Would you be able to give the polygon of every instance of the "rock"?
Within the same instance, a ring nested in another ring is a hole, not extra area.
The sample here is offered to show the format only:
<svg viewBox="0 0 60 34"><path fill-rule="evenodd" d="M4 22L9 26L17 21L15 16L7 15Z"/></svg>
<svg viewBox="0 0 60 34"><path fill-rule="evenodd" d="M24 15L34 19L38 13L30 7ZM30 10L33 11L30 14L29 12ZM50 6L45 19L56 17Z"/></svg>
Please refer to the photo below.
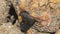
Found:
<svg viewBox="0 0 60 34"><path fill-rule="evenodd" d="M6 21L5 17L6 18L7 15L8 17L9 7L8 5L7 5L5 0L0 0L0 22L5 22Z"/></svg>
<svg viewBox="0 0 60 34"><path fill-rule="evenodd" d="M3 34L22 34L20 33L24 34L17 28L19 27L14 26L10 23L2 23L4 24L0 26L0 32Z"/></svg>
<svg viewBox="0 0 60 34"><path fill-rule="evenodd" d="M2 29L0 29L1 32L4 31L4 33L1 34L5 34L6 33L7 34L7 32L5 32L6 30L6 28L9 34L20 34L20 33L17 33L15 32L15 28L13 28L15 26L11 27L11 25L10 24L5 24L6 18L9 14L8 14L9 10L10 9L9 6L11 6L11 4L13 5L16 11L15 13L17 14L18 17L19 17L19 20L21 21L22 19L21 19L21 16L19 16L21 10L24 10L30 13L29 14L34 17L36 17L35 19L40 22L37 22L31 27L31 30L29 31L29 33L32 33L30 32L32 30L33 31L32 29L35 29L34 32L36 31L38 32L39 31L39 34L40 34L41 31L43 31L43 32L56 32L57 30L59 30L60 27L60 0L7 0L6 2L5 0L0 0L0 21L1 23L4 23L5 25L2 25L1 27ZM13 19L15 18L11 16L11 19L13 23ZM20 32L21 31L16 28L16 30L18 30ZM37 20L36 18L38 18ZM8 25L10 25L9 27ZM7 29L7 27L9 28ZM13 31L13 33L11 33ZM10 31L9 31L10 28ZM10 5L8 6L8 5ZM19 8L21 8L19 9ZM2 27L2 26L4 26ZM13 12L14 13L14 12ZM17 23L18 23L18 22ZM12 29L11 29L12 28ZM58 32L57 32L58 33ZM41 34L42 34L42 33Z"/></svg>
<svg viewBox="0 0 60 34"><path fill-rule="evenodd" d="M57 31L55 34L60 34L60 29L58 30Z"/></svg>
<svg viewBox="0 0 60 34"><path fill-rule="evenodd" d="M30 13L31 15L33 15L33 17L39 18L37 20L42 22L38 22L32 28L33 28L40 31L44 31L44 32L56 32L59 29L60 26L59 25L60 25L60 19L59 18L60 16L59 15L60 15L60 12L59 13L60 9L58 5L59 5L60 2L59 0L30 0L29 2L28 0L21 0L18 2L18 1L14 1L14 0L13 1L12 0L11 1L15 8L17 8L18 10L16 11L18 15L20 13L19 8L20 8L20 10L24 10ZM49 16L47 17L47 15ZM48 18L48 20L46 20ZM43 21L45 21L44 23ZM45 13L47 13L45 14ZM18 7L18 8L17 7ZM19 12L19 13L18 13ZM18 16L19 17L19 16ZM43 17L42 17L43 16ZM42 18L41 17L42 17ZM47 17L47 18L46 18ZM38 24L38 25L37 24ZM42 27L43 26L43 27Z"/></svg>

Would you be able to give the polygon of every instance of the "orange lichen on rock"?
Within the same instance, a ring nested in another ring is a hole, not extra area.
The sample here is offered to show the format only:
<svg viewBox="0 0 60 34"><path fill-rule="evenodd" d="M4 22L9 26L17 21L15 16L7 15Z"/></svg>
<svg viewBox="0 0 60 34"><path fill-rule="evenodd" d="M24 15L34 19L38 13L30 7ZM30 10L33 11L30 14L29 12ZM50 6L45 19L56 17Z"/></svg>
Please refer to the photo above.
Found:
<svg viewBox="0 0 60 34"><path fill-rule="evenodd" d="M36 16L35 13L32 13L31 16L39 22L40 22L40 25L43 26L47 26L45 25L49 26L51 22L51 18L49 14L46 12L42 12L44 13L40 16Z"/></svg>
<svg viewBox="0 0 60 34"><path fill-rule="evenodd" d="M60 34L60 29L58 30L57 31L55 34Z"/></svg>
<svg viewBox="0 0 60 34"><path fill-rule="evenodd" d="M18 16L18 22L21 22L22 21L22 17L20 16Z"/></svg>
<svg viewBox="0 0 60 34"><path fill-rule="evenodd" d="M60 14L60 9L56 9L56 13L59 14Z"/></svg>
<svg viewBox="0 0 60 34"><path fill-rule="evenodd" d="M56 3L60 3L60 0L50 0L50 2Z"/></svg>
<svg viewBox="0 0 60 34"><path fill-rule="evenodd" d="M33 32L30 28L27 32L27 34L33 34Z"/></svg>
<svg viewBox="0 0 60 34"><path fill-rule="evenodd" d="M43 20L47 20L49 15L47 14L49 13L44 12L40 18Z"/></svg>
<svg viewBox="0 0 60 34"><path fill-rule="evenodd" d="M32 16L36 16L35 12L34 12L30 15Z"/></svg>
<svg viewBox="0 0 60 34"><path fill-rule="evenodd" d="M51 19L48 13L44 13L41 17L40 15L41 24L40 22L41 26L45 26L48 25L48 27L51 22Z"/></svg>
<svg viewBox="0 0 60 34"><path fill-rule="evenodd" d="M21 1L19 7L24 10L25 10L26 4L26 0L19 0Z"/></svg>

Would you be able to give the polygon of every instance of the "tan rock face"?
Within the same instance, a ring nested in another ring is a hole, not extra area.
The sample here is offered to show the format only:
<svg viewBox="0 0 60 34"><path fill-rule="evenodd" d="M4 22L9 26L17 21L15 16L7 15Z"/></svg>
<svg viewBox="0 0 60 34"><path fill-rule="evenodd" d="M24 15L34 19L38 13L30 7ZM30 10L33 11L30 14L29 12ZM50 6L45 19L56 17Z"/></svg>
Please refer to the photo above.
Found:
<svg viewBox="0 0 60 34"><path fill-rule="evenodd" d="M48 13L49 11L48 10L50 10L47 4L48 4L48 0L45 0L45 1L44 0L30 0L30 1L27 1L27 0L21 0L20 7L21 9L28 11L31 15L33 15L33 16L38 16L39 17L39 20L41 18L41 20L45 20L46 24L45 25L47 24L47 22L50 22L51 20L50 19L51 19L51 17L49 17L50 16L49 13ZM46 15L43 15L43 14L47 13ZM41 24L45 21L41 21L42 23ZM49 18L49 20L47 20ZM44 12L46 12L44 13ZM48 9L48 10L47 10ZM42 16L41 15L42 15ZM48 15L48 16L47 16ZM40 16L41 16L41 17Z"/></svg>
<svg viewBox="0 0 60 34"><path fill-rule="evenodd" d="M60 29L58 30L57 31L55 34L60 34Z"/></svg>
<svg viewBox="0 0 60 34"><path fill-rule="evenodd" d="M40 27L40 26L39 27L36 27L38 30L41 29L41 30L43 29L43 31L55 32L57 29L59 29L59 24L60 24L60 0L20 0L20 4L18 6L20 9L26 10L27 12L29 12L31 16L35 17L35 18L39 18L36 20L41 21L39 22L39 25L43 26L43 27ZM17 12L20 12L20 11L17 11ZM18 13L17 13L18 14ZM40 27L40 28L39 27ZM43 27L44 27L44 28ZM39 28L39 29L38 29Z"/></svg>

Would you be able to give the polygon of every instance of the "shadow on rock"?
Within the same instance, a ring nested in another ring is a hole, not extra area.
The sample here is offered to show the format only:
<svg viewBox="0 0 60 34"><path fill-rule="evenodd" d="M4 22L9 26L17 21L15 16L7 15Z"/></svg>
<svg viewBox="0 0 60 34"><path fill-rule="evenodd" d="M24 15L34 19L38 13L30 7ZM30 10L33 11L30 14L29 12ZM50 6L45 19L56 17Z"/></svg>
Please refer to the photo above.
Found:
<svg viewBox="0 0 60 34"><path fill-rule="evenodd" d="M12 23L14 25L15 24L17 19L18 19L18 16L17 15L14 7L12 3L10 6L9 13L8 12L9 15L7 17L8 20L7 21L8 23L10 19L12 22L11 17L11 16L15 16L13 17L14 19Z"/></svg>
<svg viewBox="0 0 60 34"><path fill-rule="evenodd" d="M20 24L21 31L25 33L33 26L36 21L27 11L21 11L20 15L22 18L22 22Z"/></svg>

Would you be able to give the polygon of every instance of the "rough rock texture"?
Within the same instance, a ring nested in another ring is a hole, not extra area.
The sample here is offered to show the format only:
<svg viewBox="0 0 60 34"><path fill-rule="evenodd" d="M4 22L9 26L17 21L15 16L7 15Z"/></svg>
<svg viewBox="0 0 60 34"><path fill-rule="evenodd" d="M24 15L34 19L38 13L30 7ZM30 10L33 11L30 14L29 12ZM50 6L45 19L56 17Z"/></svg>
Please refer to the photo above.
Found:
<svg viewBox="0 0 60 34"><path fill-rule="evenodd" d="M41 22L37 22L31 27L31 29L33 33L30 34L49 34L49 33L41 33L41 32L56 32L57 31L57 33L56 34L59 34L60 31L59 30L60 27L60 0L0 0L0 23L3 23L3 24L0 24L0 34L24 34L20 31L20 29L17 27L17 24L20 24L17 21L14 27L14 26L8 22L7 23L5 23L7 19L6 17L9 16L8 12L9 12L9 10L12 3L16 11L16 14L19 15L20 11L22 9L28 11L31 15L35 17L38 17L39 19L36 19ZM14 16L13 15L10 17L11 19L10 22L13 22L14 19ZM31 32L30 30L29 32ZM18 8L21 8L21 9ZM12 11L11 11L12 12ZM21 20L21 19L20 19ZM16 21L16 20L15 20ZM58 30L58 31L57 31ZM29 33L28 34L29 34Z"/></svg>
<svg viewBox="0 0 60 34"><path fill-rule="evenodd" d="M7 5L5 0L0 0L0 22L3 22L1 23L6 22L6 19L5 19L8 15L9 10L9 6Z"/></svg>
<svg viewBox="0 0 60 34"><path fill-rule="evenodd" d="M33 28L40 31L50 32L54 32L58 30L60 26L60 18L59 20L60 16L60 11L59 13L60 9L60 1L58 0L20 0L14 1L17 3L15 3L11 0L11 1L15 7L18 6L19 7L18 10L20 8L27 11L33 16L40 18L38 19L37 20L41 19L40 20L42 21L40 22L35 24L32 28ZM20 12L19 10L18 12ZM37 25L38 24L40 25Z"/></svg>
<svg viewBox="0 0 60 34"><path fill-rule="evenodd" d="M21 34L22 33L23 34L19 29L18 27L14 26L10 23L2 23L4 24L0 25L0 34Z"/></svg>

